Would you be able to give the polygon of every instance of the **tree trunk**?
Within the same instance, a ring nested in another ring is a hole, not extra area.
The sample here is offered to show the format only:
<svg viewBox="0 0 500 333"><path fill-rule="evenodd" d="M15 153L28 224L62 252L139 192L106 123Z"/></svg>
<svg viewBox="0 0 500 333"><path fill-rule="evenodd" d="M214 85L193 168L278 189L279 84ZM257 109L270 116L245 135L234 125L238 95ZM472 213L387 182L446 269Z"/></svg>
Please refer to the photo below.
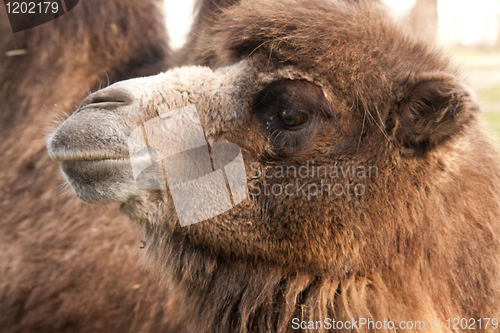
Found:
<svg viewBox="0 0 500 333"><path fill-rule="evenodd" d="M416 4L412 12L412 25L416 33L426 40L436 40L438 35L438 0L416 0Z"/></svg>

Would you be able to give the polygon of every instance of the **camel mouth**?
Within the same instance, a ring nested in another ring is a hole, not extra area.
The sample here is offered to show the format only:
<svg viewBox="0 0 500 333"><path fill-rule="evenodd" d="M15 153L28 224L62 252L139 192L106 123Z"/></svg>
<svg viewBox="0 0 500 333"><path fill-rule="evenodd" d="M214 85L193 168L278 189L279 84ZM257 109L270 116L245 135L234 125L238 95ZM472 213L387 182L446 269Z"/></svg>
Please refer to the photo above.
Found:
<svg viewBox="0 0 500 333"><path fill-rule="evenodd" d="M105 170L112 167L114 173L118 172L122 169L126 169L130 168L130 160L123 158L125 159L107 159L85 160L69 160L61 162L60 163L62 169L65 173L70 170L79 169L82 173L99 171Z"/></svg>
<svg viewBox="0 0 500 333"><path fill-rule="evenodd" d="M138 190L135 184L131 168L130 161L126 158L115 159L105 158L106 159L78 160L74 159L66 160L60 163L61 169L65 177L79 198L89 203L100 204L115 202L123 202L128 199L130 195L137 194Z"/></svg>
<svg viewBox="0 0 500 333"><path fill-rule="evenodd" d="M128 158L107 158L105 159L72 159L66 160L59 162L62 166L69 166L74 165L89 166L110 165L118 165L123 162L123 163L126 162L130 163Z"/></svg>
<svg viewBox="0 0 500 333"><path fill-rule="evenodd" d="M121 154L117 154L114 152L90 151L84 152L71 152L55 150L49 150L49 156L55 161L59 163L89 162L108 161L124 161L129 159L128 155Z"/></svg>

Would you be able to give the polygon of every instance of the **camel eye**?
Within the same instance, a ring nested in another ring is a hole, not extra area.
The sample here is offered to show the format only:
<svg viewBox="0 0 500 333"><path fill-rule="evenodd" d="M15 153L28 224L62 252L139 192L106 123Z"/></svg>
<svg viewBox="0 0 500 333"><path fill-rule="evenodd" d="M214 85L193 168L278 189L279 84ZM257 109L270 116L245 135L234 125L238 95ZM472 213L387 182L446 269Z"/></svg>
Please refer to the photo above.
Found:
<svg viewBox="0 0 500 333"><path fill-rule="evenodd" d="M302 111L293 110L287 109L286 109L279 112L278 115L279 118L283 124L287 129L299 129L301 125L305 123L308 119L308 114Z"/></svg>

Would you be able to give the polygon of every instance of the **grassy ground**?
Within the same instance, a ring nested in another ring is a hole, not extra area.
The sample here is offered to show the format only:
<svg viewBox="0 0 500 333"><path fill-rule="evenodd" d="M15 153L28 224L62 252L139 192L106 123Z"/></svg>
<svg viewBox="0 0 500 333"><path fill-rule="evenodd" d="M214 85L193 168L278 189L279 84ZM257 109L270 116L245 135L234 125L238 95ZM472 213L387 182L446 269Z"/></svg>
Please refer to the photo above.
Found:
<svg viewBox="0 0 500 333"><path fill-rule="evenodd" d="M485 113L485 118L488 122L490 126L490 128L494 130L496 133L498 138L499 136L500 138L500 112L487 112L489 113Z"/></svg>
<svg viewBox="0 0 500 333"><path fill-rule="evenodd" d="M463 76L466 81L473 89L477 95L485 118L500 138L500 50L488 50L466 49L460 48L450 51L453 60L463 71Z"/></svg>

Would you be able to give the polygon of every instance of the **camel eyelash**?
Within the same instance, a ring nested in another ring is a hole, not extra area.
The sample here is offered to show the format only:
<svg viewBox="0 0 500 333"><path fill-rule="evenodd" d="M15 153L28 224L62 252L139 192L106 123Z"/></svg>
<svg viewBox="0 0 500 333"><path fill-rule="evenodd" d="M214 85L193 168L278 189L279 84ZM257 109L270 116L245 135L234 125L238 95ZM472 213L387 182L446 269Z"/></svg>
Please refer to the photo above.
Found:
<svg viewBox="0 0 500 333"><path fill-rule="evenodd" d="M304 131L306 131L309 126L305 125L298 129L294 130L290 130L285 127L280 120L277 115L273 115L268 118L267 125L267 132L268 142L276 149L284 149L282 148L292 149L299 148L305 145L308 140L306 136L302 135Z"/></svg>

